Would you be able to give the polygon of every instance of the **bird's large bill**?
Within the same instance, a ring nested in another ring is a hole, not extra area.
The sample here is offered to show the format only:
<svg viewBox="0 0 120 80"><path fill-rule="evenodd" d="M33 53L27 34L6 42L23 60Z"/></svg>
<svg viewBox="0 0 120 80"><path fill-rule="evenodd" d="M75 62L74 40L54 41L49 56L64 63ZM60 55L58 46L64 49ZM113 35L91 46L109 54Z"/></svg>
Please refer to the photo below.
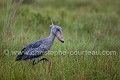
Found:
<svg viewBox="0 0 120 80"><path fill-rule="evenodd" d="M61 41L63 43L64 43L64 39L61 31L57 31L56 36L60 42Z"/></svg>

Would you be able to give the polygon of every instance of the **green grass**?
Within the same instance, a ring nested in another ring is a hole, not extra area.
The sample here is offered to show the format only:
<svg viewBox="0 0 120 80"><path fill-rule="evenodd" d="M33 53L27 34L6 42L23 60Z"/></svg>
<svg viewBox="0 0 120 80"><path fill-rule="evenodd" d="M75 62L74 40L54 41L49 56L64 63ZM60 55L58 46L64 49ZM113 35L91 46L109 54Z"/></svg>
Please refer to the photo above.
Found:
<svg viewBox="0 0 120 80"><path fill-rule="evenodd" d="M31 0L34 1L27 4L25 3L21 5L15 16L15 17L14 21L12 18L11 24L13 21L13 25L12 23L10 28L5 25L9 23L7 21L9 18L10 14L12 14L12 9L14 9L13 4L11 4L11 0L7 1L8 0L0 0L0 80L119 80L120 78L120 22L120 1L118 0L113 0L115 1L109 0ZM54 51L65 51L69 52L65 55L45 55L44 57L48 58L51 62L51 67L49 63L45 63L41 62L34 66L33 67L28 59L28 61L24 61L16 62L15 59L17 55L13 54L13 51L19 51L28 44L30 43L46 37L49 35L50 31L49 25L51 24L51 20L55 23L53 24L60 25L63 29L63 34L65 39L65 43L63 44L62 44L56 39L53 45L51 50ZM87 51L85 50L92 51L117 51L116 55L70 55L70 51ZM9 55L5 55L5 50L9 50Z"/></svg>

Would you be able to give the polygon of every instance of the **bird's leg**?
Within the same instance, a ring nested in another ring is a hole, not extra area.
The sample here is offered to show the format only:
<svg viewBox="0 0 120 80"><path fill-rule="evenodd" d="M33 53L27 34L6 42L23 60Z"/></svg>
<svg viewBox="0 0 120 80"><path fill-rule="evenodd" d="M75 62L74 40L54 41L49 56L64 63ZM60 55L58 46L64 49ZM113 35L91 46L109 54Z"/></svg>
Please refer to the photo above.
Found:
<svg viewBox="0 0 120 80"><path fill-rule="evenodd" d="M51 63L48 59L44 58L43 58L38 61L42 61L42 59L44 63L44 61L48 62L47 61L49 62L48 69L50 73L51 71Z"/></svg>
<svg viewBox="0 0 120 80"><path fill-rule="evenodd" d="M36 59L30 59L30 62L33 63L33 61Z"/></svg>
<svg viewBox="0 0 120 80"><path fill-rule="evenodd" d="M39 58L35 58L32 62L33 65L37 64L39 62Z"/></svg>
<svg viewBox="0 0 120 80"><path fill-rule="evenodd" d="M32 62L32 66L33 65L37 64L35 62L35 58Z"/></svg>
<svg viewBox="0 0 120 80"><path fill-rule="evenodd" d="M51 65L51 63L47 58L43 58L39 60L39 58L35 58L32 62L33 65L37 64L38 62L43 61L43 62L45 61L48 62L46 61L50 62Z"/></svg>

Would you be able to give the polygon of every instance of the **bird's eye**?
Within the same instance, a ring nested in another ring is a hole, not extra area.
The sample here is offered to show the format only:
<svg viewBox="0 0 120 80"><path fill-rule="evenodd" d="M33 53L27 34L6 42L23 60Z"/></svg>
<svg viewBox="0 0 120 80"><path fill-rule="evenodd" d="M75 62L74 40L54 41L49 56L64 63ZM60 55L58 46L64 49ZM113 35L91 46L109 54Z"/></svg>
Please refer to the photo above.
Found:
<svg viewBox="0 0 120 80"><path fill-rule="evenodd" d="M58 28L57 31L60 31Z"/></svg>

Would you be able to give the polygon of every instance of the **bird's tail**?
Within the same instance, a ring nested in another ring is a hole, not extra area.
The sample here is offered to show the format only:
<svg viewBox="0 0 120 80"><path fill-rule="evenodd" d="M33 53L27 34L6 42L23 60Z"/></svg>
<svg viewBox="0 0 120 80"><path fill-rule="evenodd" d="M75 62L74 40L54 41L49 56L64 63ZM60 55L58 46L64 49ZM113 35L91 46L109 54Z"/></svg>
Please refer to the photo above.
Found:
<svg viewBox="0 0 120 80"><path fill-rule="evenodd" d="M22 59L23 55L22 53L20 54L16 57L16 61L20 61Z"/></svg>

